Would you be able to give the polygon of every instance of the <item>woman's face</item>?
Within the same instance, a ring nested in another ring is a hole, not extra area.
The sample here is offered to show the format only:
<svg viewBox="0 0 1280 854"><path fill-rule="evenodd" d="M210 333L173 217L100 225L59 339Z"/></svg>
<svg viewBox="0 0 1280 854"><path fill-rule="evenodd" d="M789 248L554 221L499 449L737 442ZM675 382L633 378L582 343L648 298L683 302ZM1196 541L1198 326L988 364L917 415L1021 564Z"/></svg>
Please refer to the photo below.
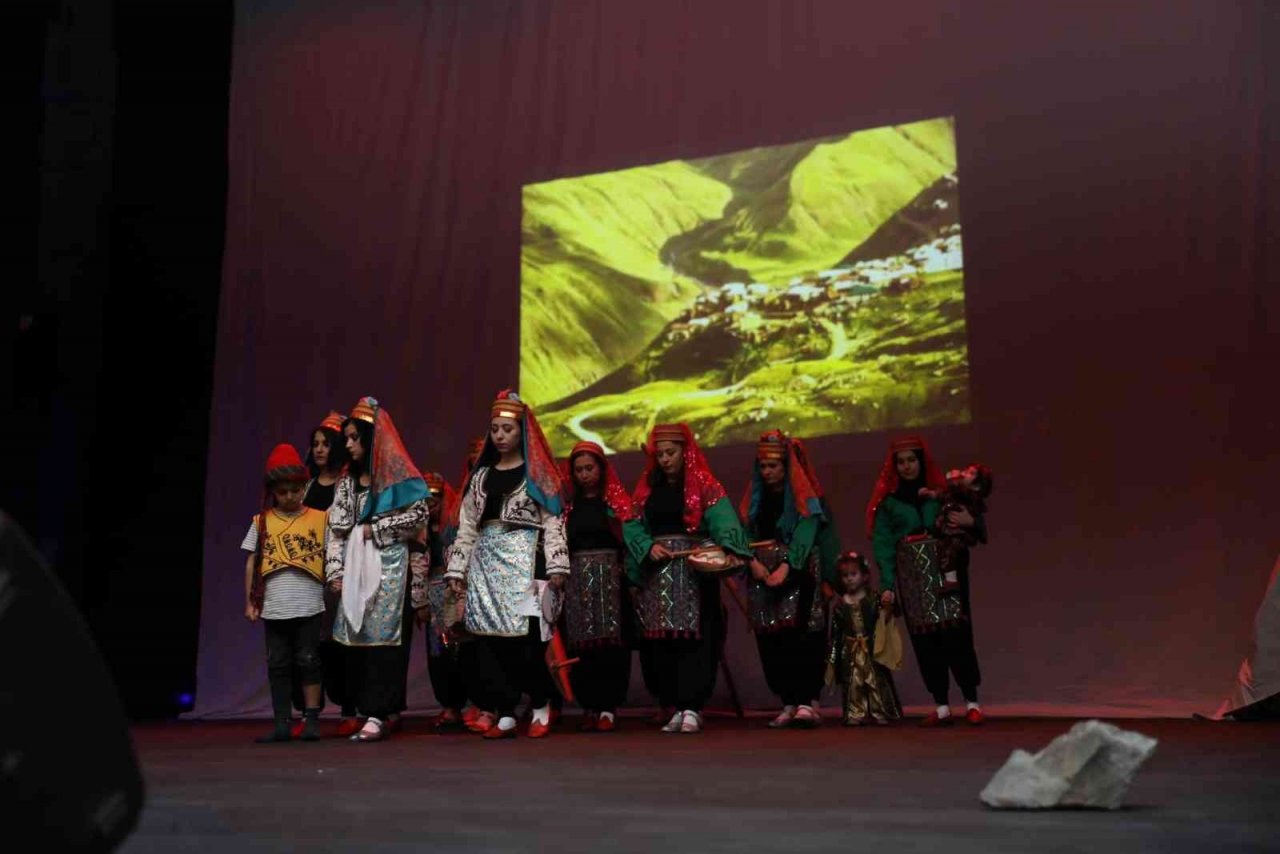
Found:
<svg viewBox="0 0 1280 854"><path fill-rule="evenodd" d="M354 424L348 424L343 430L346 442L346 448L352 461L359 462L365 458L365 451L358 431Z"/></svg>
<svg viewBox="0 0 1280 854"><path fill-rule="evenodd" d="M920 474L920 461L918 452L914 450L898 451L894 459L898 476L903 480L912 481L916 480Z"/></svg>
<svg viewBox="0 0 1280 854"><path fill-rule="evenodd" d="M322 469L327 468L329 462L330 448L329 440L326 434L321 430L316 430L313 435L311 446L311 454L314 461L317 466Z"/></svg>
<svg viewBox="0 0 1280 854"><path fill-rule="evenodd" d="M490 439L500 454L507 454L519 447L521 436L521 430L519 422L514 419L499 416L491 419L489 434Z"/></svg>
<svg viewBox="0 0 1280 854"><path fill-rule="evenodd" d="M601 472L598 462L591 453L581 453L574 458L572 465L572 472L575 483L586 492L594 490L599 486Z"/></svg>
<svg viewBox="0 0 1280 854"><path fill-rule="evenodd" d="M761 477L765 484L770 487L775 487L782 484L785 474L785 468L782 460L772 459L765 459L758 462Z"/></svg>
<svg viewBox="0 0 1280 854"><path fill-rule="evenodd" d="M659 467L668 478L674 478L682 472L684 465L683 453L684 449L682 443L665 440L657 442L655 446L656 461Z"/></svg>

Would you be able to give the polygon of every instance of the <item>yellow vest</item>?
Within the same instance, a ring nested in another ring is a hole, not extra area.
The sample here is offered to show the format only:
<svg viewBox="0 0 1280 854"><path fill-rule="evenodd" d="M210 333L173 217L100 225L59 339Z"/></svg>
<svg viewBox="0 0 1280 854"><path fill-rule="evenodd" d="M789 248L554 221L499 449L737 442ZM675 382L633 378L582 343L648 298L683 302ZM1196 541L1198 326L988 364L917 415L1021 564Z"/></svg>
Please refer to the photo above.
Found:
<svg viewBox="0 0 1280 854"><path fill-rule="evenodd" d="M261 573L264 577L280 569L291 567L308 573L323 583L324 577L324 539L327 517L325 512L303 506L301 514L291 517L285 516L273 510L265 512L265 536L261 544L262 556Z"/></svg>

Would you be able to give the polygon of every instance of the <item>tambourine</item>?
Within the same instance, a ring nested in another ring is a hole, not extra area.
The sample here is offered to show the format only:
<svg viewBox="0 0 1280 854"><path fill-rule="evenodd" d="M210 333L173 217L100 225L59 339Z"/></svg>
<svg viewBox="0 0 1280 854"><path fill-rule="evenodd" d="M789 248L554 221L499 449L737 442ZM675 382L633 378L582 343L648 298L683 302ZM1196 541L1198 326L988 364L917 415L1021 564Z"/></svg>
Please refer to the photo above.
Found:
<svg viewBox="0 0 1280 854"><path fill-rule="evenodd" d="M740 560L736 560L714 541L706 540L693 549L674 552L671 557L684 557L689 567L694 570L702 573L715 574L736 570L742 565ZM752 549L764 545L770 544L774 541L761 541L748 544Z"/></svg>

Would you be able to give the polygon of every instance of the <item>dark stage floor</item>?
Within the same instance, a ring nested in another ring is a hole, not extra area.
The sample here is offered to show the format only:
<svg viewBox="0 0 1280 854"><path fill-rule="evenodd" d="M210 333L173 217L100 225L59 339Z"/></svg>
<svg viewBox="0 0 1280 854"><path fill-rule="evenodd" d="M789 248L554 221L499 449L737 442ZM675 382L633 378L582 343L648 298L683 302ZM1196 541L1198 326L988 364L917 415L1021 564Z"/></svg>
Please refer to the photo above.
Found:
<svg viewBox="0 0 1280 854"><path fill-rule="evenodd" d="M1280 850L1280 725L1157 720L1116 722L1158 738L1161 744L1129 793L1130 808L1116 812L997 813L977 801L978 791L1014 747L1037 749L1073 723L1063 719L994 719L981 729L921 730L909 724L889 729L851 730L830 723L817 732L769 731L763 719L712 719L701 736L667 736L631 718L614 734L577 734L571 727L545 740L484 742L473 736L428 734L422 719L409 719L407 732L384 744L355 745L331 738L320 743L256 746L250 739L265 729L262 723L175 724L138 727L134 733L148 782L148 804L138 830L122 849L127 853L187 851L530 851L719 851L746 850L903 852L1162 851Z"/></svg>

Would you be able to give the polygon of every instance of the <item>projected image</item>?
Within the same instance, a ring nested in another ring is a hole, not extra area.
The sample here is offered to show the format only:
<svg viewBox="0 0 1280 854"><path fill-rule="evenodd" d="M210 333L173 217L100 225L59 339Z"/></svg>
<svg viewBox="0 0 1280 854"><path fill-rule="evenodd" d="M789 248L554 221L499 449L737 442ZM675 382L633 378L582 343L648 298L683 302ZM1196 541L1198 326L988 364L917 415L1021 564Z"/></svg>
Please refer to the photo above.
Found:
<svg viewBox="0 0 1280 854"><path fill-rule="evenodd" d="M953 119L942 118L812 140L527 185L523 188L520 387L560 455L579 439L596 440L612 452L637 450L653 423L687 421L705 445L753 442L762 430L777 427L805 437L969 421L969 401L957 165Z"/></svg>

